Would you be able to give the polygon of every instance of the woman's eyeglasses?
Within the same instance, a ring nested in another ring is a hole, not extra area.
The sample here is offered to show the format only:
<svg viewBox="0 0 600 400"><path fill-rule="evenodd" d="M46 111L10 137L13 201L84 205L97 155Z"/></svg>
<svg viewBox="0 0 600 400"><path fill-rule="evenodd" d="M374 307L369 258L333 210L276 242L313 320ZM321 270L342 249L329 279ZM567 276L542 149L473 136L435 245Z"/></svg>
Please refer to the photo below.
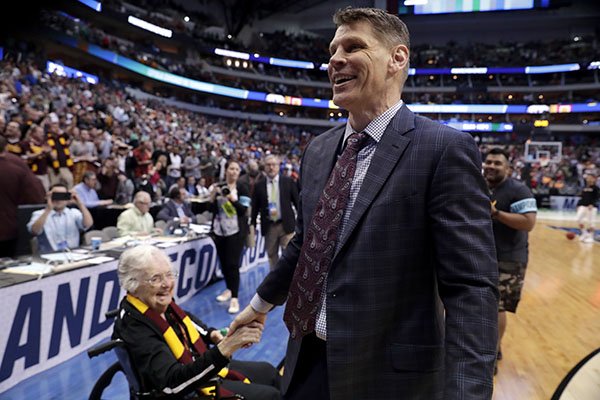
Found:
<svg viewBox="0 0 600 400"><path fill-rule="evenodd" d="M177 272L171 271L164 274L155 274L150 278L142 281L149 283L152 287L157 287L161 285L163 281L167 283L173 282L178 276L179 275Z"/></svg>

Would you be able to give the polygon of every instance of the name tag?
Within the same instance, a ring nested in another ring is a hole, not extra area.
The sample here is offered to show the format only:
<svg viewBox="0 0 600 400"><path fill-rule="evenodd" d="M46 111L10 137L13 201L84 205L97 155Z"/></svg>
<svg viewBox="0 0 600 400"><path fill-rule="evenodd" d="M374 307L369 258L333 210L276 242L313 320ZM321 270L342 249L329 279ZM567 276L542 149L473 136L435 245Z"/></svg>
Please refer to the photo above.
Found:
<svg viewBox="0 0 600 400"><path fill-rule="evenodd" d="M278 215L278 213L276 203L272 202L269 202L268 205L269 215L271 219L276 220Z"/></svg>

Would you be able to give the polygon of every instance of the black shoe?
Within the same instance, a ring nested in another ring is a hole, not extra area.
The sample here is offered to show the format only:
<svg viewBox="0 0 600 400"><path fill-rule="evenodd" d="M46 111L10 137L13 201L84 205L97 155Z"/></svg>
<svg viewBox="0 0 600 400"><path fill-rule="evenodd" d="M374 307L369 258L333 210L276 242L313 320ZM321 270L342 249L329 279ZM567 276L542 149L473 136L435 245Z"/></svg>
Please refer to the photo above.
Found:
<svg viewBox="0 0 600 400"><path fill-rule="evenodd" d="M502 360L503 356L501 351L498 351L497 354L497 360Z"/></svg>

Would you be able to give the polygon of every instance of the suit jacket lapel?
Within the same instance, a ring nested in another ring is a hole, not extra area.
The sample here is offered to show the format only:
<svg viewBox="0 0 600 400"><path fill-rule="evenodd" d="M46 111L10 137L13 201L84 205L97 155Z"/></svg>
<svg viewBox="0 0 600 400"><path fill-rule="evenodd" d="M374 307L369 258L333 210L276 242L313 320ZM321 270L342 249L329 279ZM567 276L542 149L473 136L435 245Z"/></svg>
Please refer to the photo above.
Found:
<svg viewBox="0 0 600 400"><path fill-rule="evenodd" d="M378 144L361 187L342 235L340 239L341 243L337 248L339 249L334 258L344 246L349 237L366 211L389 177L406 148L411 141L403 135L414 129L414 114L404 105L390 122Z"/></svg>
<svg viewBox="0 0 600 400"><path fill-rule="evenodd" d="M314 168L309 172L314 175L312 180L315 184L314 188L318 189L318 194L316 198L318 199L322 192L327 182L337 160L338 147L342 140L345 130L345 125L342 125L332 132L326 135L320 147L319 164L319 168ZM312 207L316 207L316 203Z"/></svg>

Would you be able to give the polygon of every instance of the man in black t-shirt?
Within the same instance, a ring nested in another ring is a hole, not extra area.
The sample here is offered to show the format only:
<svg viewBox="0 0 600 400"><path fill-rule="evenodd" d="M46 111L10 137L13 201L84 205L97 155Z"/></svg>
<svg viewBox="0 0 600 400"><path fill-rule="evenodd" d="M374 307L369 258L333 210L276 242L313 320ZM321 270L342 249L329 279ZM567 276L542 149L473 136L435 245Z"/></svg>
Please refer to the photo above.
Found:
<svg viewBox="0 0 600 400"><path fill-rule="evenodd" d="M600 199L600 188L596 185L597 177L589 172L585 177L586 185L582 190L581 194L581 198L577 205L577 218L581 232L579 240L588 243L594 243L595 221L598 209L597 204Z"/></svg>
<svg viewBox="0 0 600 400"><path fill-rule="evenodd" d="M507 321L506 311L515 313L520 299L528 258L528 232L535 227L537 208L535 199L529 188L522 183L510 177L510 167L507 153L499 148L493 148L487 155L484 162L483 171L490 192L492 217L499 271L499 285L500 299L498 321L499 330L498 351L498 358L501 359L501 340L506 329Z"/></svg>

